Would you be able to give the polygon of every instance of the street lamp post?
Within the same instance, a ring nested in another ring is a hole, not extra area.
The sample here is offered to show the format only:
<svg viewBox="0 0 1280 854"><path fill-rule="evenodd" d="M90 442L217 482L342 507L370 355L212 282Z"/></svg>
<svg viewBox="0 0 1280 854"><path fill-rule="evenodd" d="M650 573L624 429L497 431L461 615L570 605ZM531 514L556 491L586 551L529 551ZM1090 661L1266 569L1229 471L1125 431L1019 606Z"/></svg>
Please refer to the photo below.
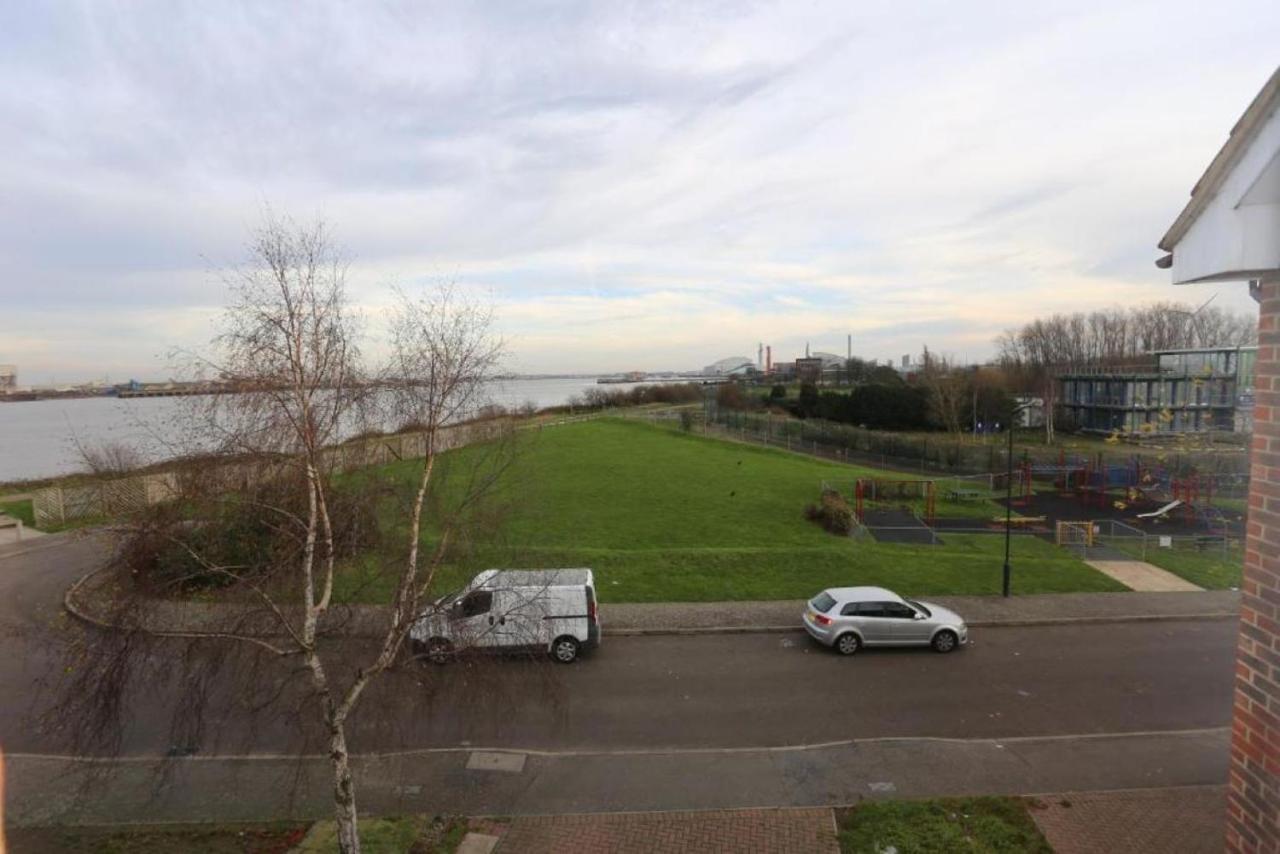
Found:
<svg viewBox="0 0 1280 854"><path fill-rule="evenodd" d="M1005 547L1002 581L1002 596L1006 598L1010 596L1011 578L1011 528L1013 439L1014 429L1018 414L1030 407L1032 403L1025 403L1015 407L1012 411L1007 429L1008 441L1007 456Z"/></svg>
<svg viewBox="0 0 1280 854"><path fill-rule="evenodd" d="M1005 598L1010 597L1011 573L1010 555L1011 549L1011 522L1013 435L1014 429L1013 418L1007 428L1008 434L1006 497L1005 551L1003 567L1002 594ZM1016 417L1016 410L1013 416Z"/></svg>

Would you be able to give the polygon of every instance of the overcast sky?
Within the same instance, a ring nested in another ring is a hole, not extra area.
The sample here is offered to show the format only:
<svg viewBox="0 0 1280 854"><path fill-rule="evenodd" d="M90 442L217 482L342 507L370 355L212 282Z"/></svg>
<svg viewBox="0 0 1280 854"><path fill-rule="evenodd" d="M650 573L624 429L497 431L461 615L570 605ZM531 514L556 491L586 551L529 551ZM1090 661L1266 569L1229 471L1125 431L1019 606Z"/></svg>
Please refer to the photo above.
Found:
<svg viewBox="0 0 1280 854"><path fill-rule="evenodd" d="M1176 298L1253 311L1243 284L1173 288L1155 266L1156 244L1239 115L1276 66L1278 2L1030 3L407 3L374 10L366 3L11 3L0 4L0 362L18 363L21 382L165 377L169 349L206 343L225 294L215 271L237 262L264 204L303 219L323 215L353 256L352 295L375 319L391 288L455 281L493 298L515 369L530 372L691 368L772 343L776 357L793 357L805 346L842 353L849 332L858 355L887 358L929 347L970 359L990 355L993 335L1038 314Z"/></svg>

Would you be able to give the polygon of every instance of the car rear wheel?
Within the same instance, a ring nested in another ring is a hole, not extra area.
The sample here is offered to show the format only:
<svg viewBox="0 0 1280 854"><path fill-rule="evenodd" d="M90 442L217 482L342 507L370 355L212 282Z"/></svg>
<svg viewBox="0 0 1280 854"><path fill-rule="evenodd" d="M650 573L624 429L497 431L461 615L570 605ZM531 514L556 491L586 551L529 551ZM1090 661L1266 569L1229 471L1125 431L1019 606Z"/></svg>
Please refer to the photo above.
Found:
<svg viewBox="0 0 1280 854"><path fill-rule="evenodd" d="M936 652L943 653L948 653L954 650L958 644L958 639L955 633L949 630L944 630L937 633L932 640L932 647Z"/></svg>
<svg viewBox="0 0 1280 854"><path fill-rule="evenodd" d="M574 662L578 656L580 644L575 638L568 636L564 636L559 638L553 643L551 652L552 656L557 662L566 664Z"/></svg>
<svg viewBox="0 0 1280 854"><path fill-rule="evenodd" d="M860 641L856 634L850 633L846 633L837 638L834 647L840 654L848 656L857 652L861 645Z"/></svg>

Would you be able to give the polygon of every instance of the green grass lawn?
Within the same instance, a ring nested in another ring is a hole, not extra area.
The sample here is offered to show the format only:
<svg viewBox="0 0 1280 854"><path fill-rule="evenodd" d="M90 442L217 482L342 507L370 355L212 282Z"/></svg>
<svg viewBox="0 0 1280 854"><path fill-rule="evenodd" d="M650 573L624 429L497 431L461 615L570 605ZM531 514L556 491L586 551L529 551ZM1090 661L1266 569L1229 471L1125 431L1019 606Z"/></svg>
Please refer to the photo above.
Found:
<svg viewBox="0 0 1280 854"><path fill-rule="evenodd" d="M28 499L14 501L0 501L0 511L13 518L21 520L24 526L35 528L34 508L32 500Z"/></svg>
<svg viewBox="0 0 1280 854"><path fill-rule="evenodd" d="M976 797L907 801L889 801L865 803L844 812L840 819L839 841L843 854L876 854L891 850L916 854L951 854L956 851L982 854L1052 854L1052 850L1027 811L1026 802L1017 797Z"/></svg>
<svg viewBox="0 0 1280 854"><path fill-rule="evenodd" d="M371 854L454 854L466 834L468 825L466 818L429 818L424 815L380 818L367 817L359 819L359 825L362 850ZM339 849L335 822L325 821L320 823L304 845L297 847L298 854L337 854Z"/></svg>
<svg viewBox="0 0 1280 854"><path fill-rule="evenodd" d="M1241 586L1243 571L1243 547L1237 544L1224 551L1220 546L1197 549L1187 544L1179 543L1179 548L1158 548L1153 537L1148 541L1144 556L1142 549L1135 544L1120 543L1117 547L1124 552L1168 571L1205 589L1222 589L1237 588Z"/></svg>
<svg viewBox="0 0 1280 854"><path fill-rule="evenodd" d="M838 465L770 449L690 435L632 421L602 420L546 429L521 438L524 445L498 499L505 508L489 537L468 546L441 575L435 589L452 590L478 569L489 567L589 566L596 570L600 599L606 602L691 601L803 598L828 585L883 584L911 595L998 593L1003 539L987 535L944 535L941 546L901 546L832 536L804 518L803 506L817 499L821 482L885 474L876 470ZM1015 588L1019 593L1117 590L1123 588L1066 552L1035 538L1014 539ZM389 579L378 574L372 559L347 571L336 594L346 601L382 601L388 594ZM445 481L456 484L481 449L469 448L451 453ZM404 484L415 469L411 463L387 466L373 474ZM996 514L989 504L981 514Z"/></svg>
<svg viewBox="0 0 1280 854"><path fill-rule="evenodd" d="M1226 513L1234 513L1243 515L1248 513L1248 498L1242 497L1238 498L1230 497L1222 497L1214 496L1211 501L1212 506Z"/></svg>

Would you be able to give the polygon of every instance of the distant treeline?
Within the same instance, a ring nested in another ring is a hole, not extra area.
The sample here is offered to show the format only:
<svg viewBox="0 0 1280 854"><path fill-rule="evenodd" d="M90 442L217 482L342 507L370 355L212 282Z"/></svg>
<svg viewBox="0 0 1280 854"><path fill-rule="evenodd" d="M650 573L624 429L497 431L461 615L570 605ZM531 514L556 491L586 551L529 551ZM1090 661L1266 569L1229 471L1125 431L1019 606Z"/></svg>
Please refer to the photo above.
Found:
<svg viewBox="0 0 1280 854"><path fill-rule="evenodd" d="M899 380L892 383L866 383L837 391L819 391L814 385L801 385L798 397L788 397L785 386L777 385L763 395L750 393L737 386L722 386L717 395L717 404L725 409L741 411L780 409L802 419L815 418L833 422L863 426L870 429L916 431L939 429L940 425L932 418L929 389L919 385L909 385Z"/></svg>
<svg viewBox="0 0 1280 854"><path fill-rule="evenodd" d="M613 388L606 386L591 388L569 399L569 406L575 409L599 409L634 406L656 403L669 404L682 404L703 401L703 386L686 382L636 386L628 389Z"/></svg>

